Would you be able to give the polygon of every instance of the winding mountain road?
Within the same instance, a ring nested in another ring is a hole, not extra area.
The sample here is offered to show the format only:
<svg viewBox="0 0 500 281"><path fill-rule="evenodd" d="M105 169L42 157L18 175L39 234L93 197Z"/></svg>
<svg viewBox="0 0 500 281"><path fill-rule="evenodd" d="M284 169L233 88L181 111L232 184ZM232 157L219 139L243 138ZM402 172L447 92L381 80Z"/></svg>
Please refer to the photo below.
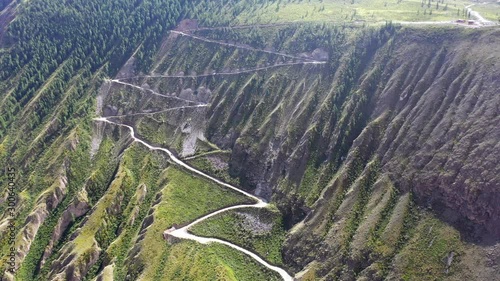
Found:
<svg viewBox="0 0 500 281"><path fill-rule="evenodd" d="M209 218L224 212L231 210L250 207L253 208L264 208L268 206L268 203L257 197L249 193L231 185L223 182L188 165L176 157L170 150L160 147L155 147L136 137L135 134L134 128L128 125L118 123L111 121L104 117L94 118L95 121L107 123L128 128L130 131L131 137L134 141L142 144L151 150L156 150L165 152L174 163L186 169L191 172L203 177L211 181L242 194L258 202L254 204L243 204L229 207L213 212L195 220L186 226L178 229L168 230L165 231L166 234L182 239L189 239L203 244L214 243L219 243L230 247L248 255L267 268L276 272L286 281L293 281L293 279L284 269L271 265L256 254L239 246L223 240L212 238L202 237L196 236L188 232L189 228Z"/></svg>
<svg viewBox="0 0 500 281"><path fill-rule="evenodd" d="M126 86L138 89L142 91L147 91L153 94L154 95L162 97L167 98L178 100L190 103L200 104L200 103L190 100L183 99L176 96L166 95L161 94L151 89L149 89L132 84L121 81L117 79L113 79L111 80L107 80L113 83L121 84Z"/></svg>
<svg viewBox="0 0 500 281"><path fill-rule="evenodd" d="M491 21L486 19L478 12L471 9L471 7L477 5L475 4L471 4L465 7L472 17L476 18L476 20L480 22L483 25L487 25L485 26L491 25L495 25L495 23Z"/></svg>
<svg viewBox="0 0 500 281"><path fill-rule="evenodd" d="M451 25L460 26L468 28L476 28L492 26L498 25L494 22L486 19L478 12L473 10L470 8L477 4L471 4L464 7L470 14L470 16L476 20L480 25L470 25L466 23L460 23L454 20L446 21L394 21L397 23L404 25Z"/></svg>
<svg viewBox="0 0 500 281"><path fill-rule="evenodd" d="M117 79L107 79L108 82L115 83L141 90L146 91L158 96L175 99L190 103L195 103L195 105L191 105L166 109L154 112L146 112L95 118L94 121L103 122L129 129L131 137L134 142L140 143L150 149L165 152L174 163L193 173L205 178L217 184L225 187L242 194L256 201L256 204L244 204L232 206L213 212L199 218L187 225L178 229L172 228L164 231L164 235L176 237L182 239L189 239L203 244L214 243L219 243L230 247L249 256L267 268L276 272L286 281L291 281L295 280L284 269L270 264L256 254L235 244L220 239L196 236L188 232L189 228L212 217L230 210L245 208L266 208L269 204L260 198L234 186L223 182L186 164L175 156L170 150L160 147L155 147L136 137L135 132L133 127L128 125L111 121L109 118L144 115L148 115L187 108L204 107L208 105L172 96L160 94L153 90L122 81L137 78L196 78L213 76L218 75L234 75L268 69L276 67L309 64L315 65L326 64L326 61L321 61L308 58L304 58L267 50L258 49L247 46L232 44L209 39L178 31L171 31L171 32L191 37L200 40L227 46L268 53L299 60L299 62L286 63L229 72L214 72L210 74L194 75L152 75L136 76Z"/></svg>
<svg viewBox="0 0 500 281"><path fill-rule="evenodd" d="M238 48L252 51L263 52L265 53L277 55L289 58L298 59L298 60L314 62L323 62L321 61L320 61L308 58L304 58L291 55L283 53L267 50L259 49L248 46L236 44L222 42L198 36L180 31L173 30L170 32L177 34L190 37L199 40L206 42L213 43L225 46Z"/></svg>
<svg viewBox="0 0 500 281"><path fill-rule="evenodd" d="M161 151L167 153L172 162L181 167L208 180L237 192L256 201L256 204L244 204L227 207L210 213L197 219L185 226L178 229L174 228L168 229L164 231L164 235L184 239L192 240L203 244L218 243L228 246L251 257L259 263L271 270L276 272L286 281L294 281L293 277L288 274L284 269L270 264L254 253L230 242L214 238L196 236L188 232L191 227L219 214L232 210L244 208L266 208L269 204L260 198L234 186L223 182L211 176L188 165L179 159L169 150L165 148L153 146L142 140L136 137L134 128L128 125L114 122L109 120L108 118L143 115L148 115L187 108L206 107L207 105L184 99L174 96L164 95L143 87L125 82L124 80L140 78L199 78L220 75L235 75L284 66L288 66L304 64L326 64L326 61L321 61L309 58L300 57L272 51L254 48L249 46L235 44L223 42L202 37L180 31L173 30L172 33L190 37L202 41L218 44L225 46L272 54L294 59L301 60L298 62L286 63L229 72L214 72L209 74L193 75L147 75L127 77L118 79L108 80L108 82L116 83L144 91L148 91L155 95L167 98L175 99L190 103L196 103L193 105L171 108L154 112L146 112L95 118L94 121L103 122L129 129L131 137L134 142L138 142L151 150ZM464 7L485 26L493 22L486 20L478 13L470 9L473 5ZM399 22L402 24L449 24L454 22ZM192 159L195 157L185 158Z"/></svg>
<svg viewBox="0 0 500 281"><path fill-rule="evenodd" d="M193 29L189 29L177 30L178 31L190 32L205 31L219 30L232 29L238 29L259 28L267 28L272 27L285 26L293 24L300 23L300 22L296 20L297 21L285 22L278 23L260 24L248 24L240 25L226 26L204 27L198 27Z"/></svg>
<svg viewBox="0 0 500 281"><path fill-rule="evenodd" d="M118 115L106 116L106 118L115 118L133 116L144 116L151 115L168 112L171 111L186 109L191 108L197 108L206 107L209 105L207 104L197 104L199 105L190 106L186 106L176 107L170 108L163 110L149 112L129 113L131 114Z"/></svg>
<svg viewBox="0 0 500 281"><path fill-rule="evenodd" d="M303 62L285 63L267 66L259 67L248 69L229 72L214 72L209 74L191 75L143 75L127 77L111 80L112 81L117 83L122 82L121 84L131 85L133 84L123 83L122 81L131 79L152 78L201 78L213 76L224 75L235 75L252 72L264 70L277 67L291 66L296 65L309 65L307 64L317 65L326 64L326 61L301 61ZM135 85L134 85L136 87L140 87Z"/></svg>

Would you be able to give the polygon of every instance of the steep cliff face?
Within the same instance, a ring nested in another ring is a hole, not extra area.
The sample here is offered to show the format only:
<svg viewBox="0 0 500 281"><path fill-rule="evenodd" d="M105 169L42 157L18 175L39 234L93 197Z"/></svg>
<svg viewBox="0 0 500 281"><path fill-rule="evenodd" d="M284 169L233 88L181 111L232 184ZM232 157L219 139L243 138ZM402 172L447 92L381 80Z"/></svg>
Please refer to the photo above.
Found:
<svg viewBox="0 0 500 281"><path fill-rule="evenodd" d="M438 208L443 205L461 214L455 219L461 216L484 228L498 237L500 233L498 219L500 210L492 203L499 200L498 187L498 160L494 155L499 154L498 142L499 136L498 123L499 119L497 90L499 86L498 54L487 51L498 38L498 33L487 33L467 36L463 39L452 36L440 36L441 41L434 42L440 47L419 43L414 35L399 43L414 42L402 57L417 56L426 64L420 65L416 62L412 65L397 67L392 79L400 81L407 77L414 81L399 85L399 91L394 89L397 82L391 83L382 91L374 113L390 110L394 111L392 121L377 151L381 157L382 169L393 174L392 178L401 186L413 190L419 202ZM427 65L426 71L414 69ZM418 53L418 49L427 51Z"/></svg>

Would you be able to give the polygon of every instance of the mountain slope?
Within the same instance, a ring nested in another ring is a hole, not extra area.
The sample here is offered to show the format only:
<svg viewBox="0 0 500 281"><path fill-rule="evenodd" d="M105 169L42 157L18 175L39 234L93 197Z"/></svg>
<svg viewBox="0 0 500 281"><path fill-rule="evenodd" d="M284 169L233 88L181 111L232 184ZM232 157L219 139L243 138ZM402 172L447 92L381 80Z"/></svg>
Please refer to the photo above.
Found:
<svg viewBox="0 0 500 281"><path fill-rule="evenodd" d="M319 276L341 276L346 279L361 274L391 276L399 265L400 257L430 228L423 227L436 220L421 207L431 207L440 218L453 223L464 235L462 239L488 245L495 244L496 228L496 173L478 175L470 170L481 159L484 172L499 167L495 163L498 115L498 100L494 94L497 87L498 54L483 51L492 48L498 37L497 31L466 31L458 29L395 29L391 25L379 30L343 29L336 27L291 27L264 28L250 36L244 31L202 31L197 37L170 35L169 40L176 40L172 48L161 54L168 68L158 69L166 72L120 80L157 92L199 102L210 102L209 107L187 109L180 114L173 110L165 114L121 117L122 121L136 125L139 133L154 143L161 141L184 156L186 143L194 135L198 136L198 151L202 152L204 138L230 151L229 157L207 156L192 164L231 180L231 176L244 187L277 202L285 217L285 225L289 227L299 222L291 231L284 248L285 263L293 270L299 270L318 261L313 267ZM256 51L248 52L247 45L227 47L224 42L254 43L259 36L265 44L273 37L287 32L291 39L281 38L282 46L267 46L279 52L291 54L319 52L335 44L338 49L330 51L328 64L311 65L281 58L259 58L267 53ZM143 112L157 112L161 97L149 100L150 90L134 90L141 97L135 100L118 98L111 91L104 101L120 115L139 109ZM442 238L448 245L439 252L443 257L433 261L432 274L443 274L446 266L440 260L455 250L465 255L459 233L439 223L438 233L453 231L450 238ZM478 273L468 264L455 266L455 276L471 276ZM243 52L249 64L235 70L229 63ZM479 149L485 154L463 153L464 147L472 151ZM475 187L489 196L482 196L467 189ZM176 55L176 53L199 54L200 58ZM306 34L318 40L306 40L296 34ZM226 162L225 171L212 165ZM223 66L216 59L232 58ZM478 178L489 174L487 181ZM199 38L213 38L206 42ZM115 89L126 89L122 84ZM203 63L202 58L212 58Z"/></svg>
<svg viewBox="0 0 500 281"><path fill-rule="evenodd" d="M6 257L13 252L15 276L5 272L5 280L279 280L278 276L245 254L219 244L204 245L164 236L164 230L184 225L219 208L248 202L239 194L190 173L161 152L149 150L131 138L129 130L92 119L99 116L134 127L137 137L152 145L167 147L187 164L272 202L270 209L220 214L191 231L218 238L254 251L270 263L276 263L301 280L491 280L498 276L499 198L499 62L499 33L495 27L479 29L443 27L403 27L389 23L370 27L340 23L286 23L227 27L245 18L249 1L200 1L186 6L174 1L124 1L106 3L31 1L8 6L17 16L1 40L0 159L11 168L1 174L1 183L15 182L15 197L5 193L1 200L2 273L11 268ZM196 17L206 26L198 29L196 20L183 20L174 31L167 32L180 17ZM15 202L14 217L7 212L11 196ZM207 11L227 15L216 21ZM274 7L263 4L254 13ZM230 231L233 226L247 227L242 231ZM301 0L287 6L306 5ZM18 229L8 231L12 221Z"/></svg>

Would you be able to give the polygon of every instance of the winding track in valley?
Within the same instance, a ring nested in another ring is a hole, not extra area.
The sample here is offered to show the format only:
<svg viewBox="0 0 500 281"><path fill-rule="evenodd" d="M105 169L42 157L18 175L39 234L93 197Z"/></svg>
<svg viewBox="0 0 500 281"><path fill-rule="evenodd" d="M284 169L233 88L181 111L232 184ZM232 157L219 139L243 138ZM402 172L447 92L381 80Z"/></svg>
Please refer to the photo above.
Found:
<svg viewBox="0 0 500 281"><path fill-rule="evenodd" d="M108 80L110 82L119 84L138 89L142 91L146 91L158 96L184 101L195 105L186 106L171 108L159 111L151 112L134 113L130 114L95 118L94 121L103 122L118 126L125 127L129 129L132 140L141 144L154 151L161 151L166 153L173 163L191 172L220 185L242 194L256 201L256 204L243 204L227 207L210 213L197 219L185 226L178 229L172 228L164 231L164 235L172 236L178 238L192 240L203 244L214 243L219 243L230 247L251 257L267 268L276 272L286 281L291 281L295 280L284 269L270 264L254 253L230 242L214 238L196 236L188 232L191 227L219 214L232 210L244 208L266 208L268 203L257 197L241 189L221 181L190 166L176 157L171 151L165 148L153 146L142 140L136 137L135 132L133 127L128 125L111 121L107 118L113 118L130 116L149 115L187 108L205 107L209 105L187 100L174 96L160 94L153 90L125 82L123 80L150 78L200 78L221 75L235 75L269 69L284 66L311 64L315 65L320 64L326 64L326 61L322 61L290 55L272 51L254 48L249 46L235 44L223 42L202 37L180 31L174 30L170 32L206 42L253 51L262 52L299 60L299 62L285 63L228 72L214 72L209 74L193 75L144 75ZM423 22L415 23L399 22L403 24L449 24L453 22ZM483 25L486 21L476 11L473 15L480 19ZM185 158L185 160L194 159L196 156ZM472 12L469 5L467 9ZM247 28L248 26L240 28Z"/></svg>
<svg viewBox="0 0 500 281"><path fill-rule="evenodd" d="M471 7L477 5L475 4L471 4L465 7L472 17L476 18L482 25L495 25L495 23L491 21L486 19L478 12L471 9Z"/></svg>
<svg viewBox="0 0 500 281"><path fill-rule="evenodd" d="M213 43L225 46L232 47L254 51L277 55L285 57L290 58L306 61L315 62L321 62L319 61L314 59L306 58L299 57L283 53L267 50L254 48L249 46L235 44L223 42L202 37L180 31L173 30L170 32L177 34L190 37L194 39L200 40L206 42Z"/></svg>
<svg viewBox="0 0 500 281"><path fill-rule="evenodd" d="M189 32L206 31L220 30L231 29L239 29L260 28L265 28L283 26L300 23L300 21L292 21L290 22L271 23L267 24L246 24L240 25L226 26L204 27L199 27L192 29L176 30L179 31Z"/></svg>
<svg viewBox="0 0 500 281"><path fill-rule="evenodd" d="M309 64L317 65L322 64L326 64L326 61L322 61L306 58L302 58L286 54L244 46L212 40L177 31L172 32L208 42L219 44L225 46L247 49L247 50L263 52L300 60L300 62L287 63L236 71L186 76L184 75L150 75L138 76L109 80L108 82L115 83L138 89L142 91L146 91L158 96L175 99L190 103L195 103L196 105L171 108L154 112L146 112L95 118L94 120L128 128L134 142L140 143L150 149L165 152L174 163L193 173L205 178L217 184L225 187L242 194L256 201L256 204L243 204L227 207L210 213L197 219L189 224L178 229L173 228L165 230L164 234L182 239L189 239L203 244L214 243L219 243L230 247L251 257L267 268L276 272L286 281L293 281L293 279L284 269L270 264L256 254L230 242L219 239L206 237L199 237L188 232L189 229L195 225L204 221L209 218L230 210L245 208L266 208L269 204L258 197L241 189L221 181L190 166L176 157L171 151L165 148L153 146L142 140L136 137L135 132L133 127L128 125L111 121L109 118L144 115L148 115L187 108L202 107L206 107L207 104L198 103L194 101L187 100L174 96L160 94L153 90L125 82L123 80L138 78L193 78L206 77L218 75L234 75L268 69L276 67Z"/></svg>
<svg viewBox="0 0 500 281"><path fill-rule="evenodd" d="M466 23L459 23L454 20L446 21L413 21L415 22L409 21L395 21L395 23L397 23L405 25L452 25L464 27L469 28L476 28L492 26L498 25L494 22L486 19L478 12L471 9L471 7L475 6L477 4L471 4L469 5L464 7L470 14L473 18L475 18L480 25L470 25Z"/></svg>
<svg viewBox="0 0 500 281"><path fill-rule="evenodd" d="M209 218L224 212L231 210L250 207L253 208L264 208L268 206L268 203L257 197L249 193L231 185L223 182L188 165L179 159L168 149L153 146L135 136L134 128L128 125L118 123L111 121L104 117L100 117L94 119L94 120L128 128L132 139L136 142L140 143L150 149L165 152L173 162L191 172L207 179L217 184L233 190L257 201L255 204L244 204L228 207L211 213L199 218L182 228L164 231L167 234L179 238L192 240L203 244L214 243L218 243L223 244L248 255L267 268L276 272L286 281L293 281L293 279L284 269L271 265L256 254L232 243L219 239L196 236L188 232L189 228Z"/></svg>
<svg viewBox="0 0 500 281"><path fill-rule="evenodd" d="M310 64L314 65L325 64L327 63L324 61L303 61L301 62L285 63L248 69L229 72L215 72L210 74L190 75L143 75L127 77L111 80L112 81L117 83L122 82L121 84L131 85L133 84L123 83L122 81L131 79L152 78L201 78L213 76L224 75L235 75L254 72L273 68L297 65L306 65ZM140 86L132 85L136 87ZM164 95L159 94L163 97Z"/></svg>
<svg viewBox="0 0 500 281"><path fill-rule="evenodd" d="M117 79L108 80L110 81L110 82L124 85L130 87L138 89L143 91L147 91L153 94L154 95L162 97L167 98L178 100L190 103L193 103L201 105L204 105L197 102L190 100L183 99L176 96L170 95L164 95L156 92L156 91L142 87L132 84L121 81Z"/></svg>
<svg viewBox="0 0 500 281"><path fill-rule="evenodd" d="M192 108L197 108L206 107L209 105L207 104L197 104L199 105L190 106L186 106L170 108L163 110L148 112L133 113L121 115L118 115L106 116L106 118L115 118L133 116L143 116L156 114L163 113L171 111L187 109Z"/></svg>

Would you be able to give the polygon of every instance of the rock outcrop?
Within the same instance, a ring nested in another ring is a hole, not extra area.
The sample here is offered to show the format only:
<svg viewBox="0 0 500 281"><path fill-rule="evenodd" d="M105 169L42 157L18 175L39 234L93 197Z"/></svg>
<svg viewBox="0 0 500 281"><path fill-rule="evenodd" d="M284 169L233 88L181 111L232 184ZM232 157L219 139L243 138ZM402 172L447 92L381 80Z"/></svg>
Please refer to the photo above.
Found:
<svg viewBox="0 0 500 281"><path fill-rule="evenodd" d="M84 188L82 190L73 201L66 209L62 214L57 223L48 245L45 250L39 265L40 268L43 267L46 261L52 253L53 249L55 243L59 242L63 234L74 221L82 216L87 213L91 209L88 203L87 194Z"/></svg>
<svg viewBox="0 0 500 281"><path fill-rule="evenodd" d="M67 177L62 170L60 175L56 180L53 185L49 188L37 199L36 204L33 210L26 219L24 225L21 229L18 236L17 247L18 251L16 257L16 261L22 262L28 253L38 231L40 227L44 222L52 210L53 211L63 199L67 192Z"/></svg>

